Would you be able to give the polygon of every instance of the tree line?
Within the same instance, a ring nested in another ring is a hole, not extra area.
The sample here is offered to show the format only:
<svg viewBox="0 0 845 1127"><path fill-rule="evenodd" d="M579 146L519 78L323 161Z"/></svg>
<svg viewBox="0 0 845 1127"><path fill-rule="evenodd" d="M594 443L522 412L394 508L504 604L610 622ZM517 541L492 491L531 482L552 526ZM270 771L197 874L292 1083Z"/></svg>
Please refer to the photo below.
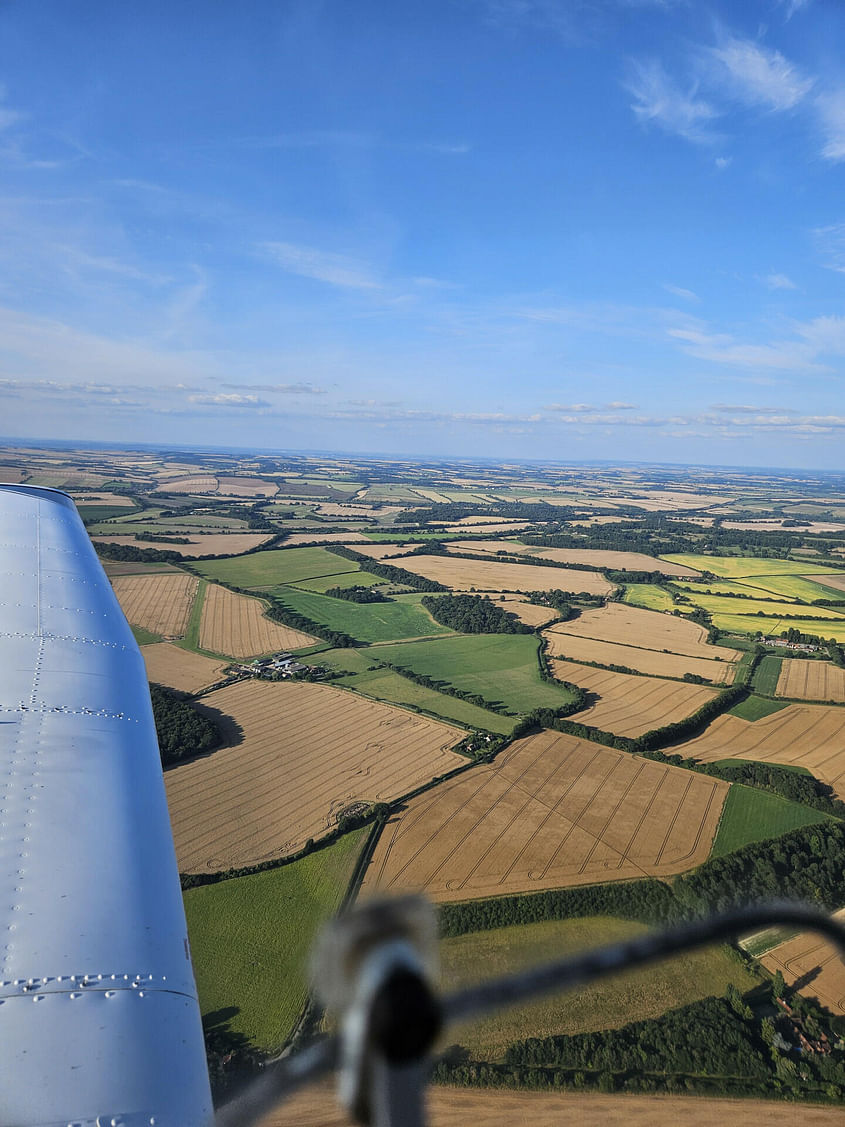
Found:
<svg viewBox="0 0 845 1127"><path fill-rule="evenodd" d="M222 743L222 735L218 726L210 717L200 712L184 699L183 695L154 683L149 686L162 765L169 765L196 754L214 749Z"/></svg>
<svg viewBox="0 0 845 1127"><path fill-rule="evenodd" d="M378 562L365 555L353 551L341 545L327 545L326 550L358 564L362 570L380 577L393 584L409 586L416 590L427 592L448 592L448 588L444 585L407 570Z"/></svg>

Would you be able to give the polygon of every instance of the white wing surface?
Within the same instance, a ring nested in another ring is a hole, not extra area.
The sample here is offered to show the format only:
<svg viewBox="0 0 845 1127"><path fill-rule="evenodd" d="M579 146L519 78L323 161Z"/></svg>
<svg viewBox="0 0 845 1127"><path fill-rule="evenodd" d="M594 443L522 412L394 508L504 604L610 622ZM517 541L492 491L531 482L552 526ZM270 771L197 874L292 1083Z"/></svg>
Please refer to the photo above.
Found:
<svg viewBox="0 0 845 1127"><path fill-rule="evenodd" d="M22 1127L108 1124L192 1127L213 1122L198 1003L146 676L142 657L70 498L54 490L0 486L0 1094L0 1123Z"/></svg>

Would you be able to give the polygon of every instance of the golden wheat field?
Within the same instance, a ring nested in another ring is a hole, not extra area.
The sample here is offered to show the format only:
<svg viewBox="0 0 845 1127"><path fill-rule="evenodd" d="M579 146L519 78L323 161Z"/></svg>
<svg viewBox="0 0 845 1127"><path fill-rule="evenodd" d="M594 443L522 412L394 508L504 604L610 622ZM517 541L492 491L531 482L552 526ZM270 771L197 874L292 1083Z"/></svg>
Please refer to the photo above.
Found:
<svg viewBox="0 0 845 1127"><path fill-rule="evenodd" d="M248 866L298 850L310 838L319 838L333 827L342 811L355 803L388 802L467 761L451 749L467 735L465 730L323 684L247 681L222 688L203 698L203 704L222 714L231 745L164 773L180 871L201 872Z"/></svg>
<svg viewBox="0 0 845 1127"><path fill-rule="evenodd" d="M183 572L173 572L157 575L137 576L127 575L113 577L111 581L126 618L131 624L166 637L181 637L186 629L190 612L197 592L198 578Z"/></svg>
<svg viewBox="0 0 845 1127"><path fill-rule="evenodd" d="M427 1106L432 1127L524 1127L593 1127L725 1127L817 1127L838 1127L842 1119L842 1108L807 1105L785 1102L630 1094L610 1095L569 1091L565 1093L455 1088L434 1084L427 1095ZM335 1087L325 1084L300 1091L261 1121L260 1127L352 1127L353 1120L339 1109Z"/></svg>
<svg viewBox="0 0 845 1127"><path fill-rule="evenodd" d="M272 621L265 616L265 604L258 599L238 594L217 584L209 583L206 588L200 621L199 644L202 649L239 658L245 658L280 651L295 650L313 645L319 640L301 631Z"/></svg>
<svg viewBox="0 0 845 1127"><path fill-rule="evenodd" d="M182 556L192 558L208 555L239 555L264 543L270 538L270 534L240 533L198 533L190 532L187 536L189 543L185 544L162 541L144 541L142 547L178 552ZM99 543L110 543L135 547L139 546L133 535L113 535L105 536L95 535L92 539Z"/></svg>
<svg viewBox="0 0 845 1127"><path fill-rule="evenodd" d="M557 679L578 685L588 693L593 701L586 709L573 714L572 720L620 735L635 737L648 731L682 719L694 712L714 696L715 691L707 687L651 677L629 675L581 665L551 657L552 672Z"/></svg>
<svg viewBox="0 0 845 1127"><path fill-rule="evenodd" d="M593 662L603 665L624 667L657 677L681 678L686 673L696 674L714 682L732 683L736 666L730 663L699 658L607 642L562 632L558 627L566 623L553 626L543 632L548 644L547 652L550 656L568 659L575 662Z"/></svg>
<svg viewBox="0 0 845 1127"><path fill-rule="evenodd" d="M664 877L696 866L708 858L729 784L623 753L571 736L547 730L514 742L496 761L443 784L410 801L402 812L391 818L381 836L363 882L364 893L422 890L435 901L442 902L654 875Z"/></svg>
<svg viewBox="0 0 845 1127"><path fill-rule="evenodd" d="M354 551L375 560L381 560L394 555L406 555L413 551L416 545L412 544L408 544L388 543L382 542L380 543L373 543L356 545Z"/></svg>
<svg viewBox="0 0 845 1127"><path fill-rule="evenodd" d="M183 692L194 693L216 682L222 677L226 664L183 649L168 642L162 642L140 647L146 665L148 680Z"/></svg>
<svg viewBox="0 0 845 1127"><path fill-rule="evenodd" d="M526 564L504 563L494 560L475 560L435 556L419 555L403 560L402 567L443 584L455 590L466 591L472 588L483 591L539 591L555 589L578 593L609 594L613 587L597 572L548 567Z"/></svg>
<svg viewBox="0 0 845 1127"><path fill-rule="evenodd" d="M845 964L839 951L830 943L817 934L804 933L781 944L764 955L761 960L771 972L781 971L788 986L800 982L800 992L809 997L815 997L834 1014L845 1015ZM845 920L845 909L834 914L841 921Z"/></svg>
<svg viewBox="0 0 845 1127"><path fill-rule="evenodd" d="M794 658L787 658L783 660L776 690L777 695L798 699L845 702L845 669L826 662Z"/></svg>
<svg viewBox="0 0 845 1127"><path fill-rule="evenodd" d="M560 632L610 642L713 660L719 656L726 662L737 662L742 655L735 650L707 644L707 632L705 628L682 617L630 606L622 603L610 603L602 608L585 610L575 619L562 623L557 628Z"/></svg>
<svg viewBox="0 0 845 1127"><path fill-rule="evenodd" d="M792 704L753 723L728 714L716 717L704 734L684 744L684 754L708 762L729 758L737 758L803 767L833 788L839 798L845 798L845 710L835 706Z"/></svg>
<svg viewBox="0 0 845 1127"><path fill-rule="evenodd" d="M201 493L199 494L210 493L217 491L218 481L216 476L209 474L195 474L160 480L155 489L155 492L165 492L182 494Z"/></svg>
<svg viewBox="0 0 845 1127"><path fill-rule="evenodd" d="M578 564L598 568L610 568L620 570L659 572L666 575L689 578L699 576L700 572L680 565L667 562L641 553L607 550L546 548L522 544L514 540L491 540L487 541L459 541L449 544L449 548L457 551L494 553L504 551L513 554L534 556L563 564Z"/></svg>
<svg viewBox="0 0 845 1127"><path fill-rule="evenodd" d="M545 606L532 604L515 595L507 594L496 598L495 603L508 612L516 614L521 621L533 627L543 626L559 616L559 612L553 608Z"/></svg>

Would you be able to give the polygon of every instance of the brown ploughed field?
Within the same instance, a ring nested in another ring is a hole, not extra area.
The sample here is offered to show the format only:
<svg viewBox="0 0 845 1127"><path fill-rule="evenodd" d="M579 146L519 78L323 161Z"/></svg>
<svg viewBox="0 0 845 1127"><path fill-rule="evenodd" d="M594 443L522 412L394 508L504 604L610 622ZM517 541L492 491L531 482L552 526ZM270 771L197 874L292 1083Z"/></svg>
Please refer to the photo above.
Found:
<svg viewBox="0 0 845 1127"><path fill-rule="evenodd" d="M776 691L778 695L796 699L845 702L845 669L826 662L794 658L787 658L783 660Z"/></svg>
<svg viewBox="0 0 845 1127"><path fill-rule="evenodd" d="M556 589L578 593L609 594L613 588L602 576L595 572L536 566L528 564L503 563L495 560L485 561L422 555L409 558L402 562L402 567L459 591L468 591L471 587L483 591L538 591Z"/></svg>
<svg viewBox="0 0 845 1127"><path fill-rule="evenodd" d="M142 547L176 552L185 557L197 557L207 555L238 555L256 547L270 539L270 534L236 533L191 533L186 536L190 542L185 544L162 541L144 541ZM133 535L117 535L103 536L95 535L92 539L96 542L126 545L134 547L139 546Z"/></svg>
<svg viewBox="0 0 845 1127"><path fill-rule="evenodd" d="M223 714L231 745L165 772L165 780L180 871L202 872L249 866L299 850L309 838L319 838L335 825L339 814L352 804L390 801L467 761L450 749L467 735L465 730L328 686L309 683L245 681L220 689L203 698L203 704Z"/></svg>
<svg viewBox="0 0 845 1127"><path fill-rule="evenodd" d="M566 622L549 628L544 634L548 644L547 652L549 656L567 658L576 662L593 662L603 665L623 666L652 676L680 678L686 673L696 674L714 682L732 683L735 670L734 664L653 650L632 646L600 641L563 632L559 627L566 627Z"/></svg>
<svg viewBox="0 0 845 1127"><path fill-rule="evenodd" d="M213 652L243 658L275 652L293 650L314 645L319 639L290 627L273 622L264 615L265 605L258 599L238 594L217 584L209 583L206 589L200 624L199 641L200 648Z"/></svg>
<svg viewBox="0 0 845 1127"><path fill-rule="evenodd" d="M734 650L707 644L707 632L704 627L681 617L618 603L611 603L602 608L585 610L575 619L562 623L556 628L559 632L637 647L671 652L711 660L719 656L726 662L738 661L742 655Z"/></svg>
<svg viewBox="0 0 845 1127"><path fill-rule="evenodd" d="M632 1094L612 1095L568 1091L564 1093L456 1088L433 1084L429 1090L426 1103L432 1127L549 1127L726 1127L838 1127L842 1120L842 1108L749 1099L722 1099ZM262 1120L259 1127L352 1127L353 1121L339 1108L335 1088L326 1084L301 1090Z"/></svg>
<svg viewBox="0 0 845 1127"><path fill-rule="evenodd" d="M797 980L801 980L800 992L809 997L815 997L834 1014L845 1015L845 964L836 948L817 934L804 933L774 948L763 956L761 961L772 973L780 969L787 984L791 987ZM834 914L842 921L845 917L845 909Z"/></svg>
<svg viewBox="0 0 845 1127"><path fill-rule="evenodd" d="M832 787L839 798L845 799L845 741L842 736L845 725L845 710L834 706L794 704L753 722L729 715L718 716L703 734L684 745L684 754L710 763L731 757L805 768Z"/></svg>
<svg viewBox="0 0 845 1127"><path fill-rule="evenodd" d="M635 737L645 732L682 719L694 712L714 696L714 690L704 686L649 677L617 673L552 658L550 664L557 679L575 684L599 698L587 708L571 715L571 720L621 735Z"/></svg>
<svg viewBox="0 0 845 1127"><path fill-rule="evenodd" d="M183 692L194 693L216 682L222 677L225 664L186 650L167 642L162 642L140 647L146 664L148 680Z"/></svg>
<svg viewBox="0 0 845 1127"><path fill-rule="evenodd" d="M139 576L117 576L112 579L112 585L129 623L166 637L181 637L185 632L198 585L198 578L182 572L157 575Z"/></svg>
<svg viewBox="0 0 845 1127"><path fill-rule="evenodd" d="M493 764L481 766L416 798L386 825L364 880L364 893L422 890L436 902L452 901L646 876L664 877L696 867L708 858L728 787L725 782L643 759L560 733L545 731L514 742Z"/></svg>

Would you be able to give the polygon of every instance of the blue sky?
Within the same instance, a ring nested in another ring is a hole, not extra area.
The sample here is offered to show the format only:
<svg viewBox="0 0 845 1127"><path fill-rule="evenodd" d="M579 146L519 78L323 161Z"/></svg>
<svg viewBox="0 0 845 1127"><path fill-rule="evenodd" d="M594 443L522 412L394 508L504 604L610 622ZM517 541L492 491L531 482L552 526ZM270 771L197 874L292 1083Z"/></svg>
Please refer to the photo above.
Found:
<svg viewBox="0 0 845 1127"><path fill-rule="evenodd" d="M845 10L838 0L746 0L742 5L660 0L257 0L239 5L213 0L132 3L5 0L0 6L0 388L5 433L31 437L564 459L603 458L845 468Z"/></svg>

